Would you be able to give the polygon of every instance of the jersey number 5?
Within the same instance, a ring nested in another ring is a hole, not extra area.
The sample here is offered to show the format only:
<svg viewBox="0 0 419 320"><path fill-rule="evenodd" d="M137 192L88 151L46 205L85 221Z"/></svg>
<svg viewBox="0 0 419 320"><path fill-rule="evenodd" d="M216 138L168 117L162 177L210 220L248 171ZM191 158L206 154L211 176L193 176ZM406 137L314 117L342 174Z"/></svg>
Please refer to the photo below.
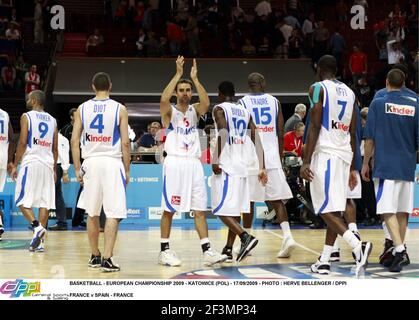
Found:
<svg viewBox="0 0 419 320"><path fill-rule="evenodd" d="M4 134L4 120L0 120L0 134Z"/></svg>
<svg viewBox="0 0 419 320"><path fill-rule="evenodd" d="M97 129L99 134L102 134L103 132L104 127L103 122L103 114L98 114L92 121L90 125L90 128L93 129Z"/></svg>
<svg viewBox="0 0 419 320"><path fill-rule="evenodd" d="M261 124L263 125L267 125L271 123L272 119L272 117L270 113L269 112L270 107L266 107L262 108L253 108L253 111L255 115L255 121L256 125L260 125Z"/></svg>

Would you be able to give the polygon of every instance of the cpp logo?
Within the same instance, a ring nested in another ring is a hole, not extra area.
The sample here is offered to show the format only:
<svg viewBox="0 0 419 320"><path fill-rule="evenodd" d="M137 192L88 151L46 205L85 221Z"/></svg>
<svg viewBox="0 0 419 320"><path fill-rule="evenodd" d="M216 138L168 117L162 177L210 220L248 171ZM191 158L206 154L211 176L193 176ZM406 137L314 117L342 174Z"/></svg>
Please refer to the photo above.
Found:
<svg viewBox="0 0 419 320"><path fill-rule="evenodd" d="M21 296L26 297L31 296L35 293L40 293L41 283L39 282L25 282L21 279L17 279L16 281L9 281L4 283L0 288L0 293L5 294L10 294L10 298L17 298Z"/></svg>

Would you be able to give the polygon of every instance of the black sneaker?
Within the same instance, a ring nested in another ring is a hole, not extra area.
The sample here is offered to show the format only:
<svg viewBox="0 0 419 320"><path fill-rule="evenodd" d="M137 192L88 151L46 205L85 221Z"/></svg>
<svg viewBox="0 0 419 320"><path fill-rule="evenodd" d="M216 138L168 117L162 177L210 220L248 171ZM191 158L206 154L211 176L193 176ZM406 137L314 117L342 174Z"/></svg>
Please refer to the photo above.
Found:
<svg viewBox="0 0 419 320"><path fill-rule="evenodd" d="M245 241L241 243L241 246L240 251L236 259L237 262L239 262L245 258L253 248L257 245L258 241L254 236L250 235L248 235L246 240Z"/></svg>
<svg viewBox="0 0 419 320"><path fill-rule="evenodd" d="M331 253L330 260L332 262L340 262L340 251L338 250L339 251L335 251Z"/></svg>
<svg viewBox="0 0 419 320"><path fill-rule="evenodd" d="M311 268L311 272L325 275L331 274L330 273L331 264L329 260L329 262L321 262L319 257L315 264L311 265L310 270Z"/></svg>
<svg viewBox="0 0 419 320"><path fill-rule="evenodd" d="M403 259L401 263L402 266L404 267L410 265L410 260L409 255L408 255L406 250L405 250L403 255Z"/></svg>
<svg viewBox="0 0 419 320"><path fill-rule="evenodd" d="M396 252L393 260L391 266L390 264L389 271L392 272L397 272L397 273L402 271L403 267L404 258L406 254L406 251L402 251L404 252Z"/></svg>
<svg viewBox="0 0 419 320"><path fill-rule="evenodd" d="M1 224L0 227L0 241L2 241L2 235L4 232L4 228Z"/></svg>
<svg viewBox="0 0 419 320"><path fill-rule="evenodd" d="M112 257L111 257L107 259L102 259L101 267L101 271L104 272L116 272L120 271L120 269L119 265L115 264L112 259Z"/></svg>
<svg viewBox="0 0 419 320"><path fill-rule="evenodd" d="M383 252L380 256L379 259L379 263L383 265L385 264L383 263L392 257L390 257L392 254L392 250L394 249L394 245L392 240L388 239L385 239L384 248Z"/></svg>
<svg viewBox="0 0 419 320"><path fill-rule="evenodd" d="M233 261L233 256L232 249L230 248L224 247L224 249L223 249L221 254L224 255L226 255L228 257L226 261L224 262L228 263L232 263Z"/></svg>
<svg viewBox="0 0 419 320"><path fill-rule="evenodd" d="M62 224L58 224L58 223L48 228L48 230L53 231L62 231L67 230L67 225Z"/></svg>
<svg viewBox="0 0 419 320"><path fill-rule="evenodd" d="M96 256L92 254L88 264L89 267L93 268L97 268L101 267L102 259L100 254L97 256Z"/></svg>

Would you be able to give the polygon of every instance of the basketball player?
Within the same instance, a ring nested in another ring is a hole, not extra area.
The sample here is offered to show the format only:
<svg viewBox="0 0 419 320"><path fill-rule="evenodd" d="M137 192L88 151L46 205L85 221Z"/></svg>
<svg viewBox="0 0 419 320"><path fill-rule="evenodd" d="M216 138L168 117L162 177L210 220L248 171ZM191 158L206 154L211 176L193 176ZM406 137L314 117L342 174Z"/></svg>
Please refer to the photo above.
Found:
<svg viewBox="0 0 419 320"><path fill-rule="evenodd" d="M241 247L236 260L241 261L257 245L258 240L243 229L240 224L240 212L249 213L250 209L248 178L247 150L245 144L247 137L247 129L250 129L251 137L253 144L258 139L257 128L253 122L249 111L240 104L233 103L233 99L235 95L234 85L231 82L225 81L219 85L219 104L214 107L213 113L213 117L215 121L218 138L215 150L215 160L212 166L214 174L212 178L212 203L213 211L229 229L229 231L240 237L241 243ZM263 150L258 153L260 169L258 177L262 184L266 185L267 174L264 168ZM231 252L234 241L234 237L230 237L223 251L232 261L232 256ZM261 145L260 141L257 141L256 145Z"/></svg>
<svg viewBox="0 0 419 320"><path fill-rule="evenodd" d="M15 193L15 205L20 208L24 216L31 224L33 228L33 237L30 243L29 251L34 252L44 252L44 244L43 239L45 235L50 209L55 209L55 188L56 168L58 153L58 134L56 120L49 114L44 111L45 101L45 93L39 90L35 90L28 94L27 107L30 111L22 115L20 122L21 131L11 174L12 178L17 181ZM39 221L35 219L34 213L32 208L39 208ZM21 167L18 175L17 167L22 159Z"/></svg>
<svg viewBox="0 0 419 320"><path fill-rule="evenodd" d="M361 237L357 227L356 220L356 205L354 199L362 199L362 190L360 172L362 168L361 147L362 134L361 117L359 109L357 105L355 105L354 110L356 114L356 136L355 159L355 172L357 180L357 183L354 189L352 190L348 187L348 193L347 198L346 209L344 213L344 217L345 221L348 226L349 230L353 232L358 239L361 239ZM339 240L337 236L333 248L330 258L330 262L340 262L340 249ZM324 248L327 252L330 248Z"/></svg>
<svg viewBox="0 0 419 320"><path fill-rule="evenodd" d="M91 249L91 256L88 265L93 268L101 268L101 272L120 272L120 266L113 261L113 251L117 236L118 227L121 220L127 217L126 202L126 187L129 181L130 171L130 143L128 135L128 115L126 107L109 98L112 87L111 79L108 74L101 72L94 75L92 82L92 88L95 93L95 97L79 106L75 118L71 142L74 167L78 179L84 186L83 195L85 200L81 206L88 214L87 230ZM102 206L106 215L106 221L104 233L105 241L104 253L102 257L98 247L100 228L99 218ZM84 163L80 165L80 141Z"/></svg>
<svg viewBox="0 0 419 320"><path fill-rule="evenodd" d="M8 113L0 109L0 193L3 192L4 187L6 180L7 173L11 172L13 161L14 148L12 144L13 131L12 127ZM0 242L2 239L2 234L4 233L3 220L3 213L0 209Z"/></svg>
<svg viewBox="0 0 419 320"><path fill-rule="evenodd" d="M372 249L372 244L368 242L362 243L349 229L342 216L342 212L345 211L348 191L348 183L352 191L357 183L354 165L355 136L356 126L356 114L353 110L355 101L355 94L346 85L336 80L337 65L336 60L333 56L325 55L318 61L318 75L321 81L316 83L310 87L309 94L311 101L310 122L309 129L301 173L301 177L310 182L310 189L315 213L321 216L327 225L325 248L329 249L324 251L316 263L311 266L312 273L330 274L330 257L337 234L341 235L352 248L356 258L356 276L360 275L366 268L368 261L368 257Z"/></svg>
<svg viewBox="0 0 419 320"><path fill-rule="evenodd" d="M374 156L374 163L372 175L375 187L377 208L377 213L383 216L393 242L392 254L387 256L382 262L384 266L389 268L389 272L399 272L410 263L405 246L405 238L409 215L413 210L413 198L414 178L416 166L416 152L418 148L418 104L402 90L405 80L405 75L401 70L393 69L388 73L386 82L387 92L383 97L374 99L370 106L365 131L366 142L362 174L364 180L369 181L369 161Z"/></svg>
<svg viewBox="0 0 419 320"><path fill-rule="evenodd" d="M210 103L208 95L198 79L198 73L196 61L194 59L190 75L192 80L182 79L184 62L184 58L180 55L176 61L176 73L163 92L160 103L160 110L163 126L168 129L164 148L167 155L163 167L163 184L162 207L164 211L161 221L161 249L158 260L159 264L170 266L181 266L181 261L174 251L170 249L169 240L174 212L194 212L195 226L199 236L204 256L204 264L208 266L225 261L227 257L211 249L208 237L208 228L204 211L207 207L207 195L203 168L199 159L201 155L201 150L198 131L198 124L200 116L206 114ZM199 98L199 103L191 105L193 84L196 88ZM171 105L170 100L174 92L176 95L177 101L176 105Z"/></svg>
<svg viewBox="0 0 419 320"><path fill-rule="evenodd" d="M257 126L264 152L264 156L268 178L267 183L264 187L259 183L257 175L251 174L249 180L250 187L251 215L243 215L244 226L249 229L253 220L253 201L267 201L274 209L284 235L282 246L277 255L278 258L288 258L296 247L296 243L292 236L287 213L284 203L293 197L290 187L288 186L281 162L283 154L283 130L284 122L280 103L276 98L269 94L265 93L266 83L264 76L258 73L251 73L248 77L248 84L250 93L238 101L249 111L256 126Z"/></svg>

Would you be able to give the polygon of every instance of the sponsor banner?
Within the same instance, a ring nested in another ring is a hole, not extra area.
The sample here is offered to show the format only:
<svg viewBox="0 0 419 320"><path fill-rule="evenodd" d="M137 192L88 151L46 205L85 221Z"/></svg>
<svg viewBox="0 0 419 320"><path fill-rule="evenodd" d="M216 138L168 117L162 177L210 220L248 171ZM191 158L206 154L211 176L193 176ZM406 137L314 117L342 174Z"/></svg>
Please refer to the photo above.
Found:
<svg viewBox="0 0 419 320"><path fill-rule="evenodd" d="M151 220L161 220L162 215L163 213L163 209L160 207L151 207L149 208L148 209L148 219ZM181 213L177 212L173 215L173 220L181 220L182 218L182 217Z"/></svg>

